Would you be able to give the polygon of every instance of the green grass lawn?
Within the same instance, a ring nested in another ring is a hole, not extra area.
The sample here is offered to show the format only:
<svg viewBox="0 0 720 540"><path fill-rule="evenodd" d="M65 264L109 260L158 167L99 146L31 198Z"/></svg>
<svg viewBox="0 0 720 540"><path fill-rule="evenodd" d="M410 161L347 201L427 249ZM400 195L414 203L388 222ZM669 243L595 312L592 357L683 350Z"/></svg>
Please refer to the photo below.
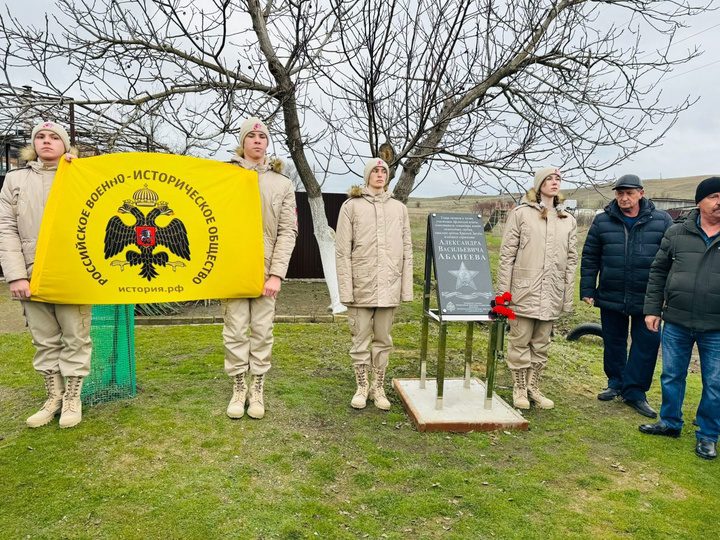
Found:
<svg viewBox="0 0 720 540"><path fill-rule="evenodd" d="M79 427L61 431L55 423L33 431L24 427L24 420L44 399L40 381L31 368L32 345L27 334L0 335L0 538L544 538L577 537L700 538L713 536L717 529L719 464L701 461L693 454L694 436L689 426L679 440L642 436L636 429L643 419L620 403L600 403L594 395L603 385L599 343L569 343L559 336L552 345L546 393L557 402L555 410L528 412L531 431L463 434L416 433L392 391L393 409L387 414L370 407L360 413L348 407L354 388L347 355L349 333L343 324L278 324L273 368L267 383L267 418L230 421L224 413L232 386L222 370L223 355L219 325L137 329L137 375L140 391L137 398L88 408ZM418 323L400 322L394 332L396 344L389 375L393 377L417 377ZM461 375L463 327L458 324L450 333L449 374ZM690 422L699 397L699 374L690 374L686 412ZM509 400L508 375L503 365L499 375L500 394ZM484 332L477 332L475 356L484 358ZM660 403L656 386L649 396L654 406Z"/></svg>
<svg viewBox="0 0 720 540"><path fill-rule="evenodd" d="M699 373L690 373L685 410L689 425L679 440L640 435L636 427L645 420L620 402L600 403L594 396L604 385L601 345L595 340L570 344L561 335L578 322L597 320L597 311L577 301L575 313L558 321L544 388L556 404L555 410L527 412L531 431L463 434L417 433L391 391L392 411L353 410L348 406L355 388L347 353L350 337L346 324L277 324L273 366L266 385L267 416L262 421L228 419L224 412L231 393L231 380L223 373L223 352L220 326L143 327L136 330L138 397L85 409L84 421L74 429L60 431L56 422L34 431L25 427L24 421L43 401L42 383L31 367L33 348L27 333L0 334L0 539L11 538L474 538L715 538L720 507L720 462L704 462L694 455L693 415L700 395ZM425 224L417 217L413 219L416 299L399 310L389 377L417 377ZM458 324L449 331L447 376L462 375L464 327ZM484 375L485 330L476 332L474 375ZM501 364L497 381L501 397L511 399L507 369ZM499 231L487 236L494 269L500 240ZM659 407L659 368L649 401Z"/></svg>

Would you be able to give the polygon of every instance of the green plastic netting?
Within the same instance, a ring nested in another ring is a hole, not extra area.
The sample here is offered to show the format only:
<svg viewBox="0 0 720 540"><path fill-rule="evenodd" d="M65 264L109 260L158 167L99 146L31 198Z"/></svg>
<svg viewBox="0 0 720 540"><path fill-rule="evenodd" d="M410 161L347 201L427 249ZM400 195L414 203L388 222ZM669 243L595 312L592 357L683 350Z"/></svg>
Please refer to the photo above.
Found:
<svg viewBox="0 0 720 540"><path fill-rule="evenodd" d="M91 337L93 346L90 374L84 379L81 399L84 404L91 405L105 402L134 397L136 392L134 337L134 305L96 305L92 309Z"/></svg>

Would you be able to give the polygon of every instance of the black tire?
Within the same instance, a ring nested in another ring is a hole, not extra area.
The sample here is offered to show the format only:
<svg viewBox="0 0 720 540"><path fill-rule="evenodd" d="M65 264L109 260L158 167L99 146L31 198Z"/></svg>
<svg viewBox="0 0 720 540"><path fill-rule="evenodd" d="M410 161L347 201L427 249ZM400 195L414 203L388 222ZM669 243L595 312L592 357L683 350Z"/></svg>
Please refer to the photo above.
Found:
<svg viewBox="0 0 720 540"><path fill-rule="evenodd" d="M566 337L567 341L576 341L580 338L587 335L602 337L602 328L600 324L596 323L584 323L577 326L568 333Z"/></svg>

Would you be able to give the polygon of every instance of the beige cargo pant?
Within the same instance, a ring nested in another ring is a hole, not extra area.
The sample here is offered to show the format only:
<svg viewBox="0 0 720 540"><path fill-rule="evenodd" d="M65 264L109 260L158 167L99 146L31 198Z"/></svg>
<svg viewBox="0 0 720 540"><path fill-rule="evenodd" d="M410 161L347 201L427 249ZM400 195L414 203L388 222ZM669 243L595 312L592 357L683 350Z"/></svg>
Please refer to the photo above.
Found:
<svg viewBox="0 0 720 540"><path fill-rule="evenodd" d="M540 364L544 366L548 360L548 351L550 344L550 338L553 325L553 321L544 321L518 316L515 320L510 322L510 331L508 336L507 363L509 369L522 369L529 368L533 364Z"/></svg>
<svg viewBox="0 0 720 540"><path fill-rule="evenodd" d="M22 303L26 319L36 351L33 361L34 370L44 374L59 373L63 376L86 376L90 373L92 345L90 337L91 317L91 305L54 304L30 301L23 301Z"/></svg>
<svg viewBox="0 0 720 540"><path fill-rule="evenodd" d="M389 356L393 348L393 342L390 333L392 328L396 307L376 307L372 308L358 307L348 307L348 321L352 337L352 345L349 353L354 365L370 365L375 368L387 369Z"/></svg>
<svg viewBox="0 0 720 540"><path fill-rule="evenodd" d="M231 377L249 371L254 375L264 374L270 369L273 340L273 323L275 312L275 298L261 296L256 298L244 299L230 299L226 301L224 312L223 338L225 351L225 371Z"/></svg>

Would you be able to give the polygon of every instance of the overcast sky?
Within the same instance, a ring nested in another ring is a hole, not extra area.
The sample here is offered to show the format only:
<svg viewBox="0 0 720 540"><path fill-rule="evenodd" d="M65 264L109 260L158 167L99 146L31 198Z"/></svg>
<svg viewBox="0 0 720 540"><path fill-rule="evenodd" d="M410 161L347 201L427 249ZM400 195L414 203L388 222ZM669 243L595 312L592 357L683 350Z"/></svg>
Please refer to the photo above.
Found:
<svg viewBox="0 0 720 540"><path fill-rule="evenodd" d="M692 21L692 26L678 38L691 37L682 46L697 43L704 52L701 57L686 65L679 68L662 83L662 89L667 95L681 97L688 94L698 98L697 104L683 114L658 148L649 149L617 168L617 175L632 172L646 178L666 178L720 173L718 138L720 134L720 118L718 114L720 101L720 15L717 11L704 14Z"/></svg>
<svg viewBox="0 0 720 540"><path fill-rule="evenodd" d="M679 67L662 83L661 88L666 99L680 101L688 95L699 100L690 110L685 112L658 147L648 149L608 173L613 177L628 173L634 173L646 179L701 175L720 174L717 139L720 132L720 117L717 111L720 107L720 13L716 11L706 13L689 22L690 26L678 35L677 39L683 49L698 45L705 53L690 63ZM462 193L462 187L445 174L431 173L430 177L413 192L413 196L438 196ZM32 5L34 10L23 9L20 13L21 18L27 21L48 9L52 9L55 3L51 0L0 0L0 6L7 6L15 14L20 7ZM341 192L346 190L351 179L345 178L329 178L323 187L326 192Z"/></svg>

